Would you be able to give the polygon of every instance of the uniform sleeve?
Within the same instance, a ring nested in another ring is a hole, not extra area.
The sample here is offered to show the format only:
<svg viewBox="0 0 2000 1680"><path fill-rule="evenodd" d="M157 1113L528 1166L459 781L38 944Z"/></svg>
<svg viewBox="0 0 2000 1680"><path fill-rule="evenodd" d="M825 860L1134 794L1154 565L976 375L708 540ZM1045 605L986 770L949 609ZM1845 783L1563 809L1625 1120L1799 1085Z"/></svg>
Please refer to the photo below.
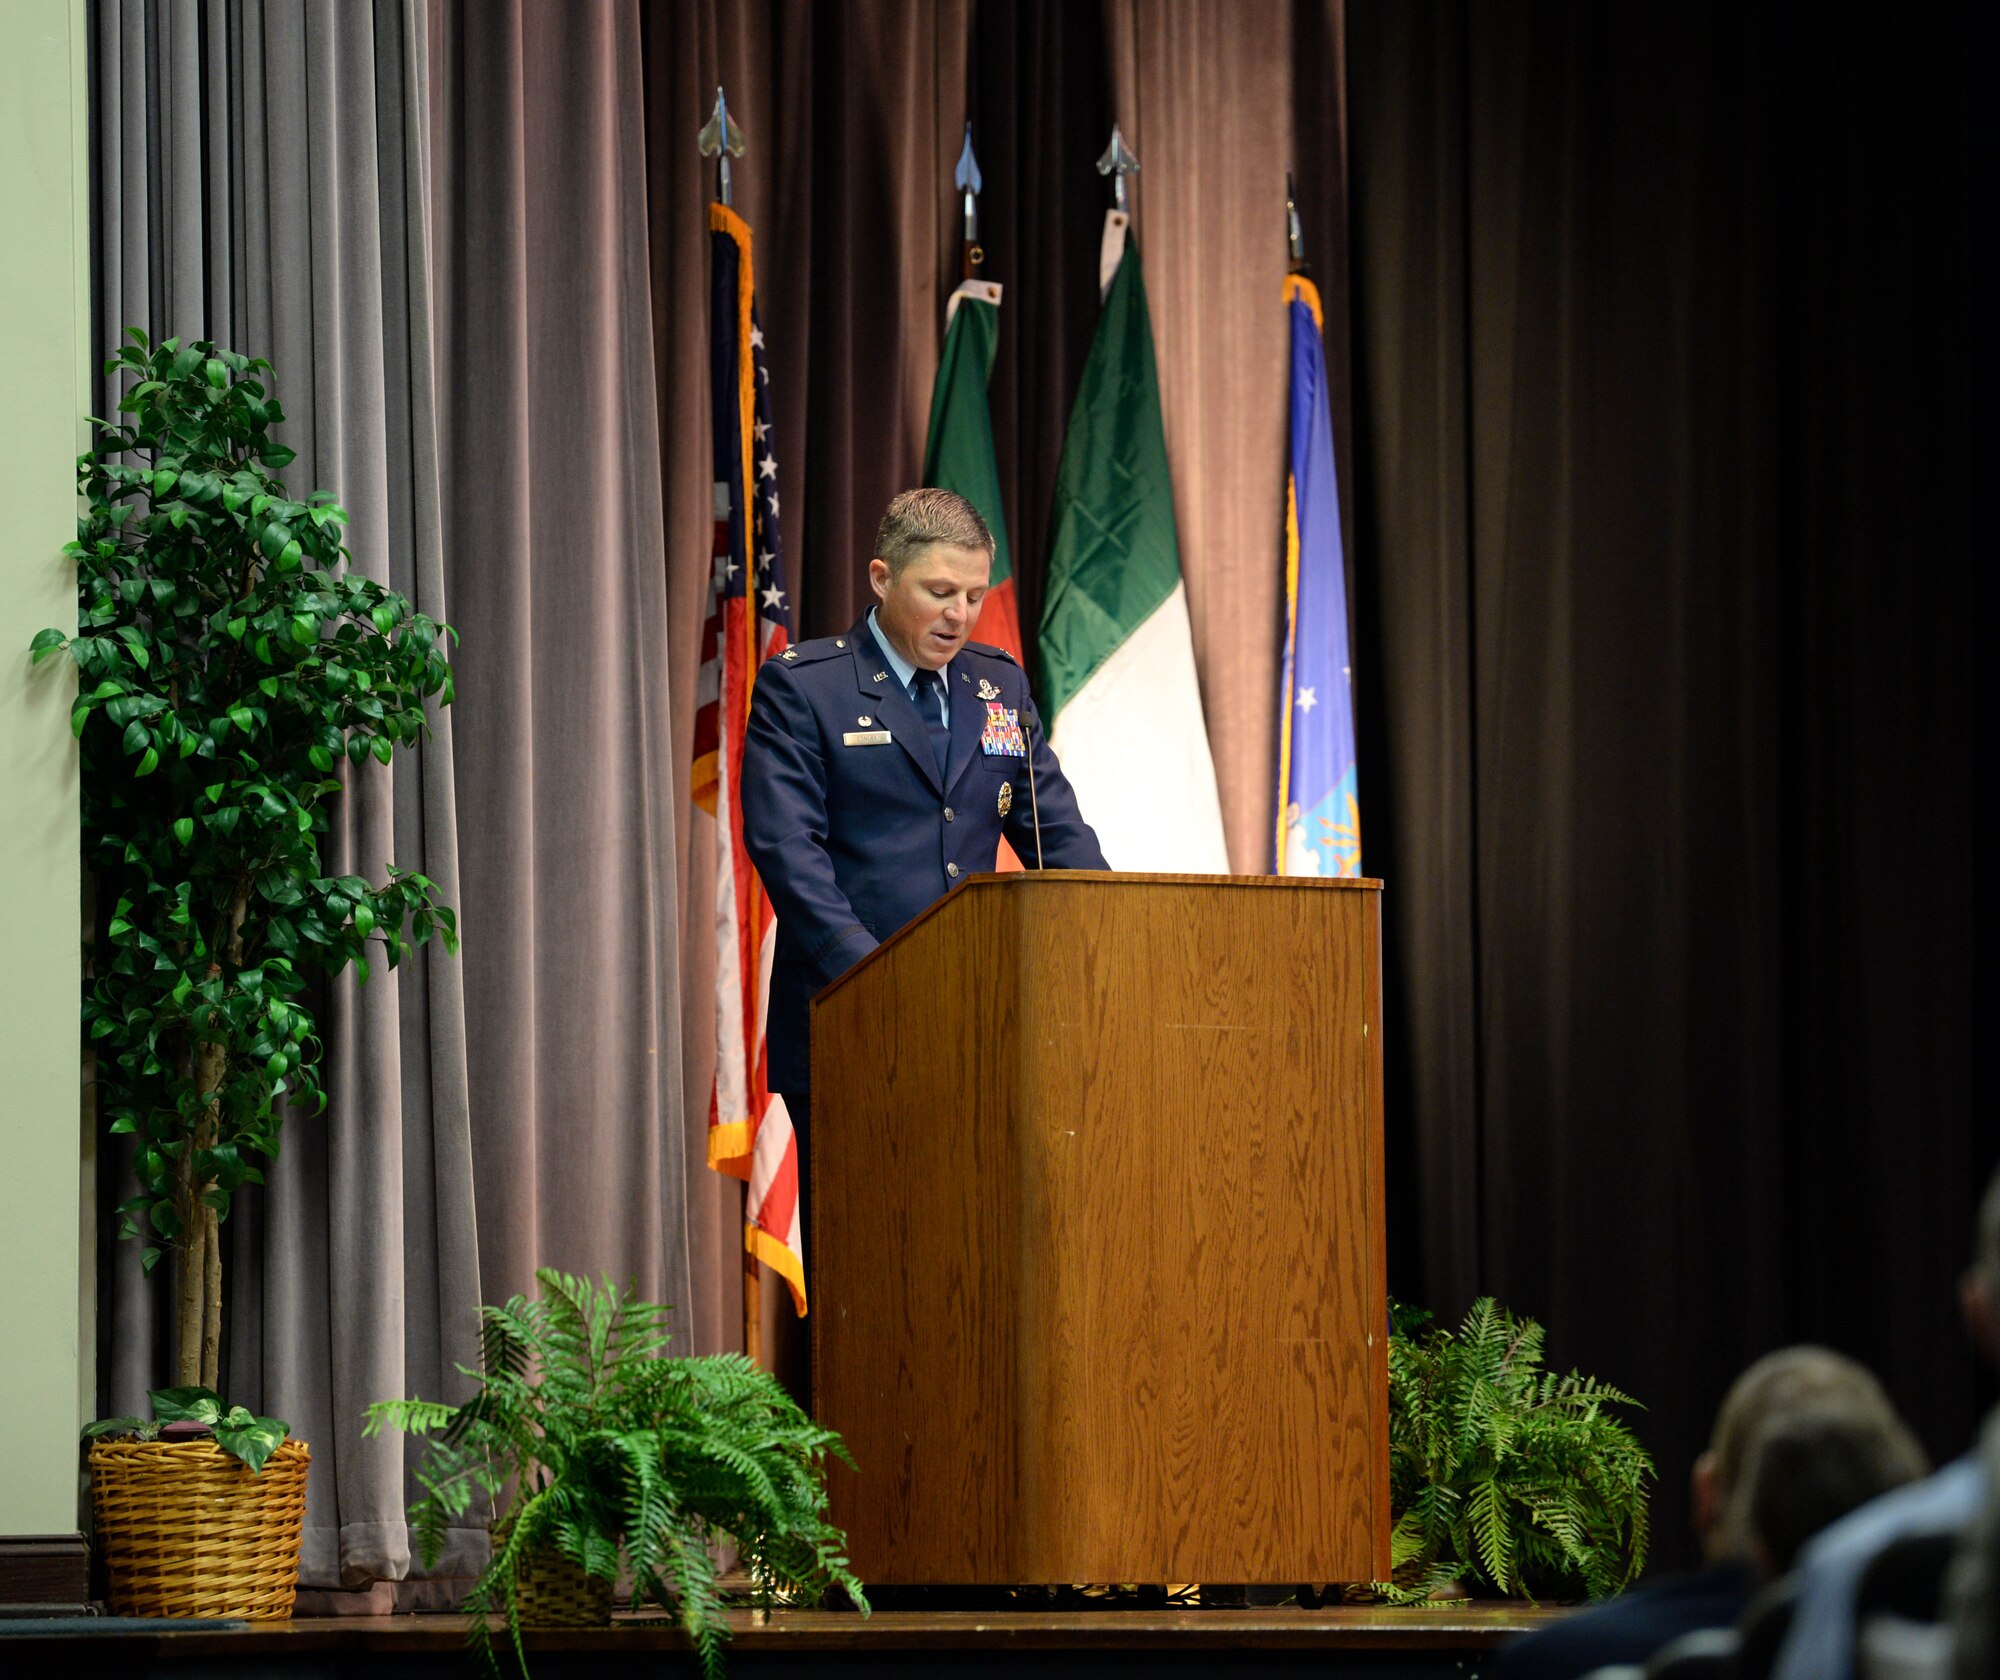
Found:
<svg viewBox="0 0 2000 1680"><path fill-rule="evenodd" d="M746 731L741 789L745 844L788 940L814 964L824 983L840 975L879 943L862 925L837 882L828 846L827 777L812 711L791 667L772 661L759 670Z"/></svg>
<svg viewBox="0 0 2000 1680"><path fill-rule="evenodd" d="M1031 701L1021 708L1022 720L1028 731L1033 770L1033 797L1015 799L1005 826L1005 834L1024 866L1035 868L1035 809L1039 807L1042 867L1052 868L1109 870L1096 835L1082 814L1075 794L1047 741L1038 712Z"/></svg>

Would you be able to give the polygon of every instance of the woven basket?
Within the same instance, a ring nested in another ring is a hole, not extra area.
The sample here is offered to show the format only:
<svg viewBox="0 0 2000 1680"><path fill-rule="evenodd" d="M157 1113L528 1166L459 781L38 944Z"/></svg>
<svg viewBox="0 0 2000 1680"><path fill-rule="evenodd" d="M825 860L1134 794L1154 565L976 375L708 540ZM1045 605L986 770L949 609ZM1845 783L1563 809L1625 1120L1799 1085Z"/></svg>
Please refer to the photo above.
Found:
<svg viewBox="0 0 2000 1680"><path fill-rule="evenodd" d="M208 1438L180 1441L98 1441L89 1450L98 1549L107 1569L112 1612L128 1616L284 1619L291 1615L297 1587L310 1452L302 1442L283 1441L257 1474Z"/></svg>
<svg viewBox="0 0 2000 1680"><path fill-rule="evenodd" d="M582 1628L603 1626L610 1622L615 1583L589 1575L581 1566L553 1549L535 1548L524 1553L516 1567L517 1616L522 1627Z"/></svg>

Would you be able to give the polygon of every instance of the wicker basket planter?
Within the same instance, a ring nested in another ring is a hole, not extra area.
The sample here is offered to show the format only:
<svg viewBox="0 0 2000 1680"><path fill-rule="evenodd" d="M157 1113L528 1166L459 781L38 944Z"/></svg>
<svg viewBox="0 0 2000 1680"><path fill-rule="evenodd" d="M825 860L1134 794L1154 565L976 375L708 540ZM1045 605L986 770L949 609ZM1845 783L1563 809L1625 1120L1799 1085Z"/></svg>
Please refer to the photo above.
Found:
<svg viewBox="0 0 2000 1680"><path fill-rule="evenodd" d="M517 1612L522 1627L565 1628L599 1627L610 1623L615 1583L588 1574L580 1565L557 1551L537 1548L524 1554L516 1571Z"/></svg>
<svg viewBox="0 0 2000 1680"><path fill-rule="evenodd" d="M305 1444L287 1439L272 1454L260 1473L254 1473L210 1439L140 1441L111 1439L94 1442L89 1453L98 1548L107 1568L109 1600L113 1613L132 1616L285 1619L291 1615L296 1592L310 1453Z"/></svg>

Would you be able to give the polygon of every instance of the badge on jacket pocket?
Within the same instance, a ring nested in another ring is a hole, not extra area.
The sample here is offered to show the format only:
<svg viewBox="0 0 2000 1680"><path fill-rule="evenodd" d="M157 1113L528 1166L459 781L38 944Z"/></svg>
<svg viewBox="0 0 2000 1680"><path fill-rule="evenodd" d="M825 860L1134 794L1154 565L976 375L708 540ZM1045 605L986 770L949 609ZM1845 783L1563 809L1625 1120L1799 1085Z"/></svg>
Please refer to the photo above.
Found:
<svg viewBox="0 0 2000 1680"><path fill-rule="evenodd" d="M890 744L892 740L891 731L879 729L862 731L848 731L843 734L843 745L851 747Z"/></svg>

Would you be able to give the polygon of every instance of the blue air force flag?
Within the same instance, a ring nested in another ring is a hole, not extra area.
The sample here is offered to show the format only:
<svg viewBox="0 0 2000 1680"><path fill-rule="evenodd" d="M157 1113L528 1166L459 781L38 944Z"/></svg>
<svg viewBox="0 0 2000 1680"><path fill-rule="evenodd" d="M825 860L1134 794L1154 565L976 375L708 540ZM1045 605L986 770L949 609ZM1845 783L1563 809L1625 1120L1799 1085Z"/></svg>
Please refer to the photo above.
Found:
<svg viewBox="0 0 2000 1680"><path fill-rule="evenodd" d="M1297 876L1358 876L1361 853L1346 589L1329 399L1322 339L1320 298L1311 282L1293 274L1284 282L1291 345L1290 428L1286 574L1287 615L1282 674L1275 865L1277 874Z"/></svg>

